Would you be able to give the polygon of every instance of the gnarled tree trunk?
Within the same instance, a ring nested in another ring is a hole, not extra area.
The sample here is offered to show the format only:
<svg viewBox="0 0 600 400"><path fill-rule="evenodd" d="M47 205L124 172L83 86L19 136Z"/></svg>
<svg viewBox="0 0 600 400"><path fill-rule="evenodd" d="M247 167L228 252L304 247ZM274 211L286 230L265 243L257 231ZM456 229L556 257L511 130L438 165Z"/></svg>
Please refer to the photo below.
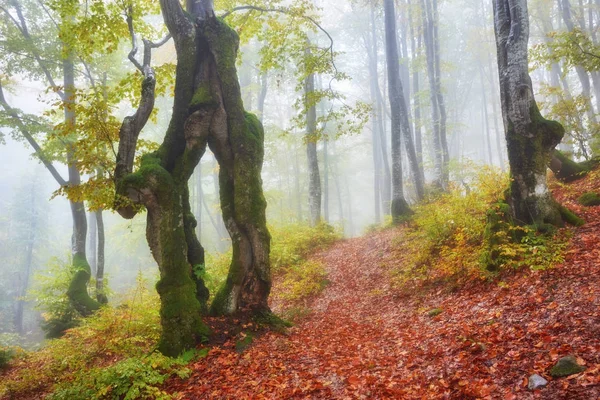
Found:
<svg viewBox="0 0 600 400"><path fill-rule="evenodd" d="M130 218L136 213L139 203L148 209L147 226L147 239L160 271L160 279L156 286L161 299L161 324L163 328L159 349L165 354L175 356L194 345L198 336L208 333L201 320L202 310L206 308L208 291L196 273L204 265L204 251L195 234L196 221L192 213L189 200L188 181L208 144L219 162L220 199L225 224L232 239L233 257L228 277L225 284L216 295L210 311L216 314L230 314L238 311L257 312L269 311L267 301L271 285L269 265L270 236L266 226L265 210L266 204L262 191L261 170L263 158L263 127L255 116L244 111L235 65L239 41L237 34L214 15L211 1L188 1L186 14L177 0L161 0L160 4L165 22L174 40L177 57L174 106L171 120L163 142L157 151L142 157L140 169L133 173L133 160L138 133L146 122L154 104L154 73L149 65L150 56L144 57L144 65L140 66L145 78L142 87L142 100L136 114L124 120L120 134L119 154L115 174L117 193L120 198L117 209L122 216ZM145 52L149 52L152 44L145 41Z"/></svg>

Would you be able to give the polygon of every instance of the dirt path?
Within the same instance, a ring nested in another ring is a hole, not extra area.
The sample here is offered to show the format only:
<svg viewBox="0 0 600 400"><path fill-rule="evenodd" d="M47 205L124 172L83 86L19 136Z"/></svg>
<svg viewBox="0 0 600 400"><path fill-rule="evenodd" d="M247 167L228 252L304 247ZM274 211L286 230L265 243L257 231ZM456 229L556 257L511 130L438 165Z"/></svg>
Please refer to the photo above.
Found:
<svg viewBox="0 0 600 400"><path fill-rule="evenodd" d="M193 365L194 371L190 379L170 386L188 399L286 399L291 398L338 399L476 399L600 399L600 233L600 206L582 211L590 223L577 231L564 263L551 271L518 273L506 278L503 284L481 283L454 293L441 292L400 297L389 286L389 274L385 271L399 259L402 247L393 242L397 233L393 230L341 242L319 256L327 265L329 285L311 306L313 312L286 335L269 333L255 340L252 346L241 354L237 353L233 342L212 348L208 356ZM558 358L573 353L588 367L584 373L550 382L547 387L534 393L527 390L527 377L534 373L545 375ZM440 315L431 318L426 311L438 307L444 309Z"/></svg>

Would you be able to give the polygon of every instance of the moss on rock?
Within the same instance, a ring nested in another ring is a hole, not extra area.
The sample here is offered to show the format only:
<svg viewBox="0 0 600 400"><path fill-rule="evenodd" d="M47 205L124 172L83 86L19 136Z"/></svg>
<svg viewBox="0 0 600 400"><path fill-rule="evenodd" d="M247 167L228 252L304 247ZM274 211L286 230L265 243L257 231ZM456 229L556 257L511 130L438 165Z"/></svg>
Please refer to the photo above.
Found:
<svg viewBox="0 0 600 400"><path fill-rule="evenodd" d="M600 205L600 195L594 192L588 192L583 194L578 198L578 202L582 205L587 206L596 206Z"/></svg>
<svg viewBox="0 0 600 400"><path fill-rule="evenodd" d="M576 374L582 372L586 369L584 366L578 364L576 359L573 355L569 355L558 360L557 364L550 370L550 375L554 378L564 377Z"/></svg>
<svg viewBox="0 0 600 400"><path fill-rule="evenodd" d="M550 167L557 179L564 182L571 182L582 178L589 172L592 165L585 163L578 163L570 159L562 152L558 150L554 150L550 164Z"/></svg>
<svg viewBox="0 0 600 400"><path fill-rule="evenodd" d="M574 212L570 210L567 207L560 205L558 206L561 217L564 221L574 226L581 226L585 224L585 221L574 213Z"/></svg>

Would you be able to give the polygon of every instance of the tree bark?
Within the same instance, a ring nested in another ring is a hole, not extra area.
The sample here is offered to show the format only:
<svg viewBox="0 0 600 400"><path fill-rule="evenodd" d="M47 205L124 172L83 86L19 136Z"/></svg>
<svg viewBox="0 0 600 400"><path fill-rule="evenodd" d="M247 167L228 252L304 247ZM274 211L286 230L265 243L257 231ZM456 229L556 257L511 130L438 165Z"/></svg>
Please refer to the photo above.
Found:
<svg viewBox="0 0 600 400"><path fill-rule="evenodd" d="M100 209L94 212L94 216L96 221L97 233L97 243L96 286L96 300L101 304L106 304L109 302L105 292L104 280L105 258L105 232L103 216L103 209Z"/></svg>
<svg viewBox="0 0 600 400"><path fill-rule="evenodd" d="M421 113L421 108L419 90L420 92L419 70L416 66L416 61L421 50L422 45L421 41L422 35L417 33L414 24L412 14L409 9L408 16L410 30L412 59L413 63L412 88L412 95L414 106L414 131L415 147L417 159L419 165L420 175L424 177L423 153L422 144ZM412 7L412 2L409 0L409 6Z"/></svg>
<svg viewBox="0 0 600 400"><path fill-rule="evenodd" d="M390 104L391 122L392 179L392 195L391 214L394 221L398 222L412 213L404 196L402 178L402 166L401 137L404 132L405 144L412 143L412 135L408 118L407 108L403 92L402 83L400 79L398 47L396 37L395 13L393 0L384 0L386 52L387 69L389 85L388 92ZM422 180L420 185L417 171L415 182L417 191L417 198L421 199L423 195L422 188ZM414 163L410 165L417 168L413 172L418 170L418 163L414 152Z"/></svg>
<svg viewBox="0 0 600 400"><path fill-rule="evenodd" d="M547 120L542 117L535 101L531 80L528 73L528 52L529 26L527 4L527 0L493 0L495 33L497 49L502 111L508 150L510 169L512 178L509 203L515 220L522 224L546 224L562 225L561 207L555 201L547 187L546 173L553 149L561 141L565 130L556 122Z"/></svg>
<svg viewBox="0 0 600 400"><path fill-rule="evenodd" d="M372 50L369 54L372 58L370 66L370 76L372 88L375 92L376 100L374 103L374 129L376 129L375 135L378 136L377 141L379 145L379 156L381 166L383 171L382 173L380 186L381 190L381 202L383 215L389 215L391 208L391 172L387 147L387 140L385 131L384 120L385 108L379 84L378 39L376 28L375 11L375 4L371 3L370 11L371 15L371 44Z"/></svg>
<svg viewBox="0 0 600 400"><path fill-rule="evenodd" d="M239 43L238 35L223 22L215 17L211 1L188 1L188 12L184 12L178 0L160 0L165 23L174 40L177 60L174 103L172 117L163 142L158 150L142 158L140 167L134 174L132 160L138 133L130 127L144 126L147 118L144 105L153 104L155 80L151 68L145 68L142 99L137 113L123 122L117 167L115 174L117 193L131 202L118 205L117 209L122 216L130 219L136 212L135 204L143 204L148 211L147 224L147 238L153 255L159 266L160 279L156 286L161 299L161 324L163 329L158 348L164 354L174 356L194 346L198 337L208 333L200 318L207 294L204 284L194 271L203 261L203 250L194 232L196 221L190 208L188 182L208 143L219 164L220 198L224 222L232 239L233 255L227 280L215 297L210 309L212 314L231 314L237 312L260 313L269 312L267 300L271 285L269 262L270 235L266 227L266 204L262 191L261 172L264 136L262 125L255 116L244 111L235 64Z"/></svg>
<svg viewBox="0 0 600 400"><path fill-rule="evenodd" d="M261 123L263 123L264 119L264 108L267 95L268 91L268 72L260 73L261 90L259 94L258 101L258 116Z"/></svg>
<svg viewBox="0 0 600 400"><path fill-rule="evenodd" d="M27 231L27 239L25 245L25 270L19 273L18 298L16 302L16 309L14 319L15 328L17 332L21 336L25 334L24 321L25 304L26 304L24 297L26 296L33 264L33 251L35 244L37 229L37 220L39 216L36 211L35 202L35 190L36 186L33 182L30 187L30 201L29 210L31 214Z"/></svg>
<svg viewBox="0 0 600 400"><path fill-rule="evenodd" d="M84 202L69 200L73 222L72 245L72 254L74 274L67 291L68 296L72 304L81 315L88 316L100 307L99 303L90 297L87 289L91 275L91 270L86 257L87 221ZM65 129L69 132L75 132L76 117L74 108L75 104L75 75L72 55L68 55L63 61L64 91L64 111ZM69 179L68 186L78 186L81 182L80 176L77 166L77 160L75 156L75 146L72 142L68 142L66 152L67 166Z"/></svg>
<svg viewBox="0 0 600 400"><path fill-rule="evenodd" d="M435 169L435 184L444 191L446 189L449 179L449 153L446 135L446 113L444 99L441 90L438 27L437 0L421 0L422 12L422 17L425 25L424 32L428 75L429 79L433 126L434 161Z"/></svg>
<svg viewBox="0 0 600 400"><path fill-rule="evenodd" d="M316 226L321 220L321 203L322 197L320 176L317 152L317 139L316 134L317 126L316 106L311 98L314 94L315 88L315 77L314 73L310 73L306 78L304 87L305 91L306 122L306 137L305 135L309 178L308 200L309 206L309 220L310 226ZM306 55L310 57L310 41L307 41Z"/></svg>
<svg viewBox="0 0 600 400"><path fill-rule="evenodd" d="M590 121L594 123L597 121L591 99L591 90L590 79L587 71L580 65L576 65L575 69L580 81L582 88L582 95L586 98L587 108L586 113ZM572 32L575 28L572 17L572 12L571 5L569 0L558 0L559 8L568 31Z"/></svg>
<svg viewBox="0 0 600 400"><path fill-rule="evenodd" d="M366 39L365 44L367 48L370 86L370 95L373 106L371 114L372 145L373 169L374 174L373 179L374 206L375 221L378 225L381 221L381 183L382 175L381 158L380 135L378 130L380 114L377 106L378 102L377 94L378 88L377 82L378 75L376 47L377 35L372 34L370 40ZM373 33L375 32L374 15L374 6L371 5L371 29Z"/></svg>
<svg viewBox="0 0 600 400"><path fill-rule="evenodd" d="M88 217L88 242L89 262L92 276L96 276L97 266L97 250L97 239L98 235L97 233L96 216L94 212L89 212Z"/></svg>

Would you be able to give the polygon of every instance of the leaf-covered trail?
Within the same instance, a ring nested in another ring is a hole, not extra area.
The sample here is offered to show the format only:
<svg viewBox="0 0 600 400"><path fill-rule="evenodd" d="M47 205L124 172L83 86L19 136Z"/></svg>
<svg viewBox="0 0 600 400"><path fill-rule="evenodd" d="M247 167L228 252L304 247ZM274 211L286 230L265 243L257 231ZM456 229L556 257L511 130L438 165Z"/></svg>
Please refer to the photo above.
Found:
<svg viewBox="0 0 600 400"><path fill-rule="evenodd" d="M286 334L268 333L256 339L250 348L237 354L233 340L212 348L207 357L193 364L194 372L189 380L171 382L170 389L181 393L185 399L231 398L272 399L301 398L330 399L443 399L487 398L492 399L600 399L600 241L600 206L584 210L578 209L590 222L576 232L564 263L551 271L517 273L503 279L506 284L478 283L454 293L445 290L400 295L390 285L389 268L402 262L401 245L394 243L399 231L392 230L340 242L317 257L326 263L330 284L311 304L313 312ZM573 353L588 367L585 373L552 381L546 373L558 358ZM546 388L533 392L527 390L527 377L535 372L551 380ZM426 311L438 307L444 310L441 314L431 318Z"/></svg>

